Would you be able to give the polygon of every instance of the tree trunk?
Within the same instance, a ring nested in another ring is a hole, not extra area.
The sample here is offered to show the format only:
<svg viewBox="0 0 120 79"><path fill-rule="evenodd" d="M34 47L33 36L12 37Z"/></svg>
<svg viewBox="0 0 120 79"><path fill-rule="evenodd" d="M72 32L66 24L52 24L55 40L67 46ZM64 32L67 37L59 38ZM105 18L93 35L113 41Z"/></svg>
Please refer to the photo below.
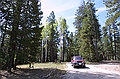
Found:
<svg viewBox="0 0 120 79"><path fill-rule="evenodd" d="M116 35L115 31L116 33L115 24L113 24L114 32L114 60L116 60L117 59L116 54Z"/></svg>
<svg viewBox="0 0 120 79"><path fill-rule="evenodd" d="M53 41L51 39L50 44L50 62L54 62L54 56L53 45Z"/></svg>
<svg viewBox="0 0 120 79"><path fill-rule="evenodd" d="M12 54L9 55L10 60L8 66L8 72L11 72L11 70L13 67L14 60L14 56L12 52L8 52Z"/></svg>
<svg viewBox="0 0 120 79"><path fill-rule="evenodd" d="M112 26L109 26L109 30L110 42L111 46L110 44L111 48L112 57L113 55L114 57L113 49L112 40L113 42L112 38L111 27Z"/></svg>
<svg viewBox="0 0 120 79"><path fill-rule="evenodd" d="M1 45L1 49L4 45L5 34L3 34Z"/></svg>
<svg viewBox="0 0 120 79"><path fill-rule="evenodd" d="M42 42L42 48L41 59L41 63L44 63L45 61L45 51L43 43L43 39Z"/></svg>
<svg viewBox="0 0 120 79"><path fill-rule="evenodd" d="M4 32L3 35L1 45L1 49L4 45L5 34ZM5 29L5 33L6 32L7 24L7 22L4 29Z"/></svg>
<svg viewBox="0 0 120 79"><path fill-rule="evenodd" d="M63 45L62 49L63 53L62 58L62 62L64 62L64 60L65 48L66 43L65 42L65 37L63 35Z"/></svg>
<svg viewBox="0 0 120 79"><path fill-rule="evenodd" d="M48 40L46 40L46 44L45 53L45 62L48 62Z"/></svg>

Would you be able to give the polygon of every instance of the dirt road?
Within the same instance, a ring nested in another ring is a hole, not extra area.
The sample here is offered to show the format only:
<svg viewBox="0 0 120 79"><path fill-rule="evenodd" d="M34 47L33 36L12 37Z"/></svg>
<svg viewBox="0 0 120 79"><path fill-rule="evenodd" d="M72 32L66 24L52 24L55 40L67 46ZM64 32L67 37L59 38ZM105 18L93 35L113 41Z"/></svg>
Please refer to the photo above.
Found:
<svg viewBox="0 0 120 79"><path fill-rule="evenodd" d="M65 70L67 70L67 73L64 77L64 79L120 79L120 73L107 70L103 69L101 69L94 66L96 65L86 65L86 68L73 68L70 63L65 64L69 67Z"/></svg>

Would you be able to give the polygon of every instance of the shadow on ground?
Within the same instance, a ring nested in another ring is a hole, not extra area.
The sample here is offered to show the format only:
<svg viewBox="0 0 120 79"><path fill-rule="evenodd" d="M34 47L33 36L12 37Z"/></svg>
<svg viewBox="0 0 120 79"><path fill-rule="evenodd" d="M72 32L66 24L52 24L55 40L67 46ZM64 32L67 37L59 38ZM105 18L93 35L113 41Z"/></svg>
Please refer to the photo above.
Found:
<svg viewBox="0 0 120 79"><path fill-rule="evenodd" d="M6 71L0 71L0 79L62 79L62 74L63 76L66 72L63 70L51 68L36 69L29 69L27 68L21 69L20 68L14 71L11 72L13 73L9 73Z"/></svg>
<svg viewBox="0 0 120 79"><path fill-rule="evenodd" d="M75 67L75 69L91 69L88 67Z"/></svg>

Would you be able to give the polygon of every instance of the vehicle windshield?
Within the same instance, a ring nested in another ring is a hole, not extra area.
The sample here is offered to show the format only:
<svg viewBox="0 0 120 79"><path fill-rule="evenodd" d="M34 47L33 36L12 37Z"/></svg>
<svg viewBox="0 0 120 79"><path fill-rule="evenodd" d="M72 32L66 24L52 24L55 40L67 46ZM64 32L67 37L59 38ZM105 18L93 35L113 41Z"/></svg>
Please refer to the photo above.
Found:
<svg viewBox="0 0 120 79"><path fill-rule="evenodd" d="M75 60L83 60L83 58L81 57L75 57Z"/></svg>

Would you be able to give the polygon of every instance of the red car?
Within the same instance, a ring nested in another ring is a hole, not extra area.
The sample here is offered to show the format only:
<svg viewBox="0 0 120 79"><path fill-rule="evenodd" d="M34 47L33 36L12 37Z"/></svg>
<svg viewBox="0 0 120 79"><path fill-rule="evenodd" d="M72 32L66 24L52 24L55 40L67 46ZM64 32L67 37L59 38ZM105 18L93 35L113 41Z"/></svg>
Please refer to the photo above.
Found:
<svg viewBox="0 0 120 79"><path fill-rule="evenodd" d="M77 67L86 67L85 64L85 60L80 56L73 56L71 59L71 63L74 68Z"/></svg>

